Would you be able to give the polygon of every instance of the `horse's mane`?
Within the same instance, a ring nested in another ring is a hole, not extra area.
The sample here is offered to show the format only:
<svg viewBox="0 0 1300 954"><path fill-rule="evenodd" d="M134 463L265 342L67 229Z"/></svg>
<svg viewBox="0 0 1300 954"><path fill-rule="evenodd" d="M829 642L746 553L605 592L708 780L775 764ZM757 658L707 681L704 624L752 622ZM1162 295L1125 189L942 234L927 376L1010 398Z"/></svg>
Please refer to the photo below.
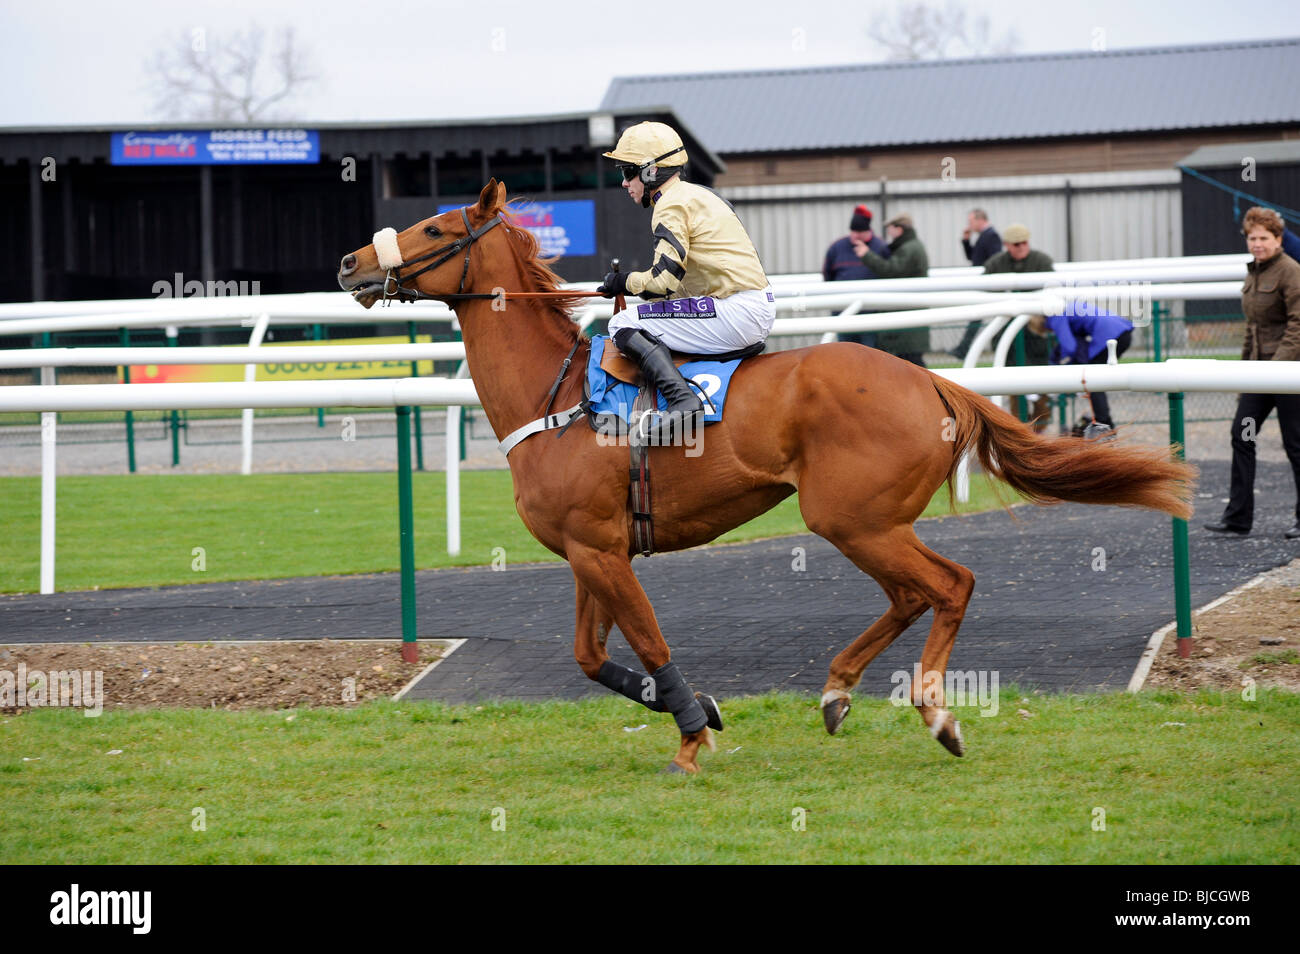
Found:
<svg viewBox="0 0 1300 954"><path fill-rule="evenodd" d="M513 216L527 200L516 198L507 203L502 210L511 246L532 286L528 291L556 292L564 290L559 287L564 280L548 267L557 258L544 258L539 255L540 247L536 238L527 230L515 224ZM572 310L583 297L576 296L539 299L539 310L552 312L564 319L564 326L571 335L570 341L580 336L572 317Z"/></svg>

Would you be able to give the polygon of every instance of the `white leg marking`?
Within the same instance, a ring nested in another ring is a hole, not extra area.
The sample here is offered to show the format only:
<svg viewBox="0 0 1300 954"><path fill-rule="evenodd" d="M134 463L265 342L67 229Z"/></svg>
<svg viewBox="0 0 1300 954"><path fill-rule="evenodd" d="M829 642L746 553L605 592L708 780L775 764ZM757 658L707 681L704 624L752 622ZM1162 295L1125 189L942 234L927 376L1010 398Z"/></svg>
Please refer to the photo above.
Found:
<svg viewBox="0 0 1300 954"><path fill-rule="evenodd" d="M930 728L931 733L933 738L937 738L944 726L950 714L945 708L937 711L936 720Z"/></svg>
<svg viewBox="0 0 1300 954"><path fill-rule="evenodd" d="M824 708L832 701L836 699L843 699L848 702L851 697L849 693L845 691L837 689L826 690L821 698L820 707Z"/></svg>

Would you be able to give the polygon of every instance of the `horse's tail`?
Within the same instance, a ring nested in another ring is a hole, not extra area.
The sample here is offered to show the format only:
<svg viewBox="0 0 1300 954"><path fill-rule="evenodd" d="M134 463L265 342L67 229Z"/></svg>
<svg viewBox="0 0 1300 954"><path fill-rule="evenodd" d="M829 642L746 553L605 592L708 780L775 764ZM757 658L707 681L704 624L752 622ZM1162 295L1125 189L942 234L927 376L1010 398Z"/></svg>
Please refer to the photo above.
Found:
<svg viewBox="0 0 1300 954"><path fill-rule="evenodd" d="M1066 501L1139 507L1162 511L1177 517L1191 517L1191 496L1197 469L1172 455L1169 448L1130 446L1110 442L1098 443L1071 437L1047 438L979 395L935 374L931 379L953 417L948 433L954 440L954 457L948 473L950 492L958 462L969 449L974 451L986 472L996 475L1037 504Z"/></svg>

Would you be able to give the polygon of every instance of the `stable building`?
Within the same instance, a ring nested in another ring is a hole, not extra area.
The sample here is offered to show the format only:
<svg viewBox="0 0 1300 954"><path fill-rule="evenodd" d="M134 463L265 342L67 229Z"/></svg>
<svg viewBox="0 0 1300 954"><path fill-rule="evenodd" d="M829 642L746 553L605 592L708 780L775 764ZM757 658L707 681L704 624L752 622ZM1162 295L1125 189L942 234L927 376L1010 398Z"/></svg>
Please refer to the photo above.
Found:
<svg viewBox="0 0 1300 954"><path fill-rule="evenodd" d="M0 301L153 298L158 282L235 289L256 289L264 294L335 290L338 260L386 225L401 229L437 212L474 202L490 176L505 182L512 196L527 199L520 222L537 234L544 250L561 256L554 267L567 281L595 280L604 275L611 257L621 257L624 268L649 268L648 214L626 198L613 163L601 157L627 125L646 120L664 121L680 131L690 156L690 178L710 186L725 166L671 110L633 108L590 113L458 121L369 124L308 124L290 129L188 125L86 128L0 129L0 197L7 211L0 229Z"/></svg>
<svg viewBox="0 0 1300 954"><path fill-rule="evenodd" d="M970 207L986 207L995 227L1022 221L1032 230L1032 244L1060 260L1094 260L1238 251L1245 247L1218 232L1213 243L1203 243L1199 224L1186 219L1181 163L1198 149L1243 142L1300 141L1300 38L1245 42L791 69L614 78L601 104L604 109L668 108L678 115L727 163L716 187L735 203L771 273L818 272L827 244L845 233L852 205L865 201L880 221L900 212L911 213L934 266L966 264L959 240ZM1263 181L1239 186L1268 200Z"/></svg>

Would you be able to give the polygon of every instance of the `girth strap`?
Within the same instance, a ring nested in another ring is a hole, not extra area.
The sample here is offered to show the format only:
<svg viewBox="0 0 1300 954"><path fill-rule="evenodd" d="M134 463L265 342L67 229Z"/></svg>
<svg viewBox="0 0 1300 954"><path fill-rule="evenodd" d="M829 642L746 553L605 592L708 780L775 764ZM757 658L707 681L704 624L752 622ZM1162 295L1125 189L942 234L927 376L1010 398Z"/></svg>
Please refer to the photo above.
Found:
<svg viewBox="0 0 1300 954"><path fill-rule="evenodd" d="M500 442L498 447L505 456L516 446L531 435L542 431L567 427L586 412L588 402L584 401L568 409L533 421L515 430Z"/></svg>
<svg viewBox="0 0 1300 954"><path fill-rule="evenodd" d="M657 407L656 390L652 387L642 386L633 405L632 420L637 423L633 425L633 433L629 433L630 468L629 499L633 523L634 544L641 555L647 557L654 552L653 523L651 502L649 446L646 441L636 439L635 431L647 420L645 416Z"/></svg>

